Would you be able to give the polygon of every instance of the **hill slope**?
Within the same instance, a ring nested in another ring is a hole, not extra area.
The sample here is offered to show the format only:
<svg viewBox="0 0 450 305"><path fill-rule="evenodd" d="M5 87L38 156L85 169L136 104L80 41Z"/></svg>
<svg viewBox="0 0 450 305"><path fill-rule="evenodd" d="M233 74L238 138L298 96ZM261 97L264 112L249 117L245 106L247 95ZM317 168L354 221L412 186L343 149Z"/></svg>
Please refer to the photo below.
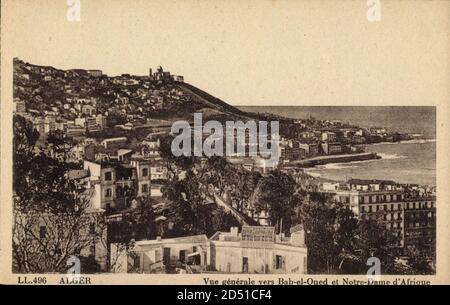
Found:
<svg viewBox="0 0 450 305"><path fill-rule="evenodd" d="M136 76L125 74L119 76L95 75L89 74L90 70L79 69L63 70L48 66L38 66L15 58L13 67L14 87L14 97L25 102L27 109L31 109L41 113L55 112L58 116L71 120L83 114L75 106L81 102L95 105L97 114L100 113L118 116L133 116L144 118L176 119L182 118L191 119L194 112L203 112L205 117L217 119L234 119L247 120L256 116L253 114L244 112L235 107L188 83L173 81L152 81L146 76ZM115 123L123 123L124 119L118 118Z"/></svg>
<svg viewBox="0 0 450 305"><path fill-rule="evenodd" d="M180 88L185 92L194 96L199 100L205 104L205 106L221 111L235 114L240 115L245 115L246 113L233 106L232 106L221 100L202 90L188 83L176 83L176 86Z"/></svg>

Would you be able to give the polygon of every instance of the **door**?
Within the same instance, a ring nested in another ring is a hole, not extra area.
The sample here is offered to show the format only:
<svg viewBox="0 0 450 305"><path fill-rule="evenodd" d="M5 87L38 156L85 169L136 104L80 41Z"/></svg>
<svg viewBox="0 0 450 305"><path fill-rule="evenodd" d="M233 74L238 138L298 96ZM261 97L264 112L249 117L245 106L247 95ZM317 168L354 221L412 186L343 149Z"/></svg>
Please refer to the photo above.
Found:
<svg viewBox="0 0 450 305"><path fill-rule="evenodd" d="M248 273L248 257L243 257L242 270L243 273Z"/></svg>
<svg viewBox="0 0 450 305"><path fill-rule="evenodd" d="M170 261L170 248L165 247L164 250L163 255L163 259L164 265L169 265Z"/></svg>
<svg viewBox="0 0 450 305"><path fill-rule="evenodd" d="M184 250L180 250L179 255L179 259L181 263L185 263L186 261L186 252L188 251Z"/></svg>

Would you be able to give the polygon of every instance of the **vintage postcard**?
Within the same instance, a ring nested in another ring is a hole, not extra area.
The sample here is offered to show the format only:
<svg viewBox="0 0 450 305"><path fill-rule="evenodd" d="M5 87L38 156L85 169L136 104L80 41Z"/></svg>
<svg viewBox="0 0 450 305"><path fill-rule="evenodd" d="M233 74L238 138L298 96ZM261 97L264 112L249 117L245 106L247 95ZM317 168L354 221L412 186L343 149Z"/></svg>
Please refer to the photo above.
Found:
<svg viewBox="0 0 450 305"><path fill-rule="evenodd" d="M315 1L261 0L230 1L180 0L7 0L1 2L1 133L0 284L95 284L306 285L325 284L358 285L387 284L399 285L450 284L449 192L450 54L450 1L342 0Z"/></svg>

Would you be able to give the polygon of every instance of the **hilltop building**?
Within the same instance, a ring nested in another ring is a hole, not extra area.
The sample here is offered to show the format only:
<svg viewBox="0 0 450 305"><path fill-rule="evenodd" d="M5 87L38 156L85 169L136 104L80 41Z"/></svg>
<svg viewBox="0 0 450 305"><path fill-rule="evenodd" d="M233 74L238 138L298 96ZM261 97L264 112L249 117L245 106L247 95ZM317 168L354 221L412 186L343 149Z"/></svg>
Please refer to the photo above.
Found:
<svg viewBox="0 0 450 305"><path fill-rule="evenodd" d="M87 74L91 76L98 77L102 76L103 75L102 70L87 70Z"/></svg>
<svg viewBox="0 0 450 305"><path fill-rule="evenodd" d="M173 75L168 71L164 71L162 67L160 65L159 67L154 74L151 67L149 70L149 80L152 81L169 81L184 82L184 77L179 75Z"/></svg>

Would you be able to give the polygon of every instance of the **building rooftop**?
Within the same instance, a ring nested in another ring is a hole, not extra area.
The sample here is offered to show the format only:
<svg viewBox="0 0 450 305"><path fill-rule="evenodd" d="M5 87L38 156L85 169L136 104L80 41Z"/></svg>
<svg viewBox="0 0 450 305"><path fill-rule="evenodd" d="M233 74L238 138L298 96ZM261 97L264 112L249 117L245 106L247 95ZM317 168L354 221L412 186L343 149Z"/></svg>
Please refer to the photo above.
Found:
<svg viewBox="0 0 450 305"><path fill-rule="evenodd" d="M351 179L347 181L350 184L363 185L378 184L391 185L395 185L397 184L393 181L389 180L381 180L373 179L369 180L363 179Z"/></svg>
<svg viewBox="0 0 450 305"><path fill-rule="evenodd" d="M127 138L125 137L116 137L114 138L108 138L103 140L102 142L118 141L121 140L127 140Z"/></svg>
<svg viewBox="0 0 450 305"><path fill-rule="evenodd" d="M136 245L143 246L151 246L159 244L178 243L204 243L208 242L208 237L204 234L201 235L198 235L181 237L164 239L146 240L138 241L137 240Z"/></svg>
<svg viewBox="0 0 450 305"><path fill-rule="evenodd" d="M76 180L85 178L89 177L89 171L87 170L81 169L83 170L69 170L67 175L69 180Z"/></svg>

